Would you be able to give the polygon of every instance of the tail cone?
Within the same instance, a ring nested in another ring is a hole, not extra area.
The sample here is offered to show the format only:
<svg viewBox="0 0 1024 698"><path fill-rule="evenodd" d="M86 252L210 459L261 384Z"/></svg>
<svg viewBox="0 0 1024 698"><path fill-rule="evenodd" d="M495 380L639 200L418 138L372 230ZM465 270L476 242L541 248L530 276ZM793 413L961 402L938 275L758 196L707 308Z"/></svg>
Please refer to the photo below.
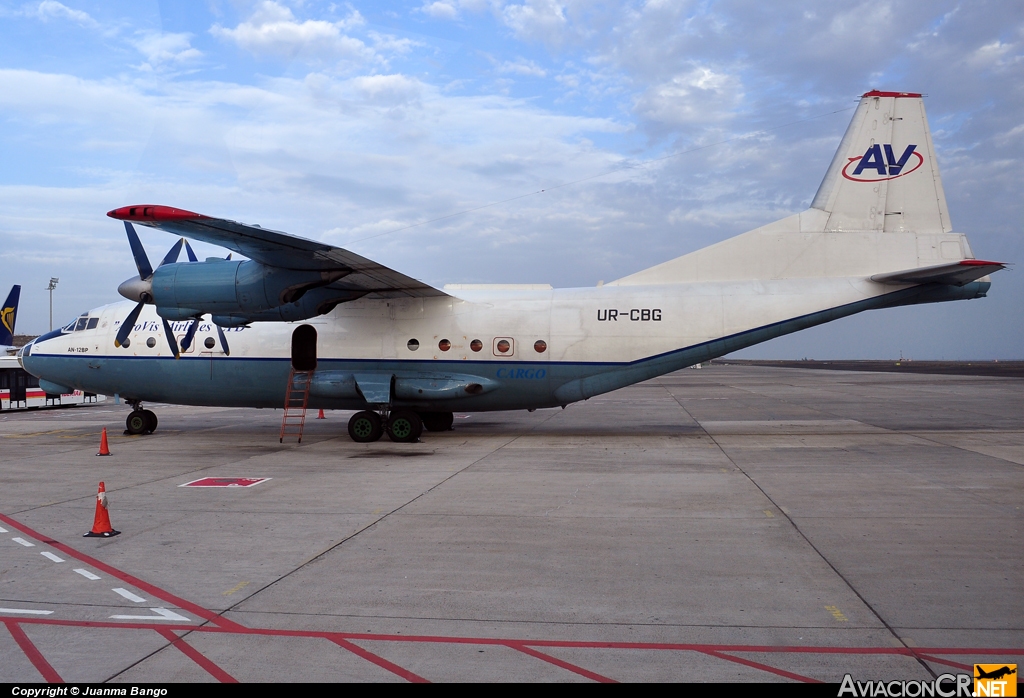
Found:
<svg viewBox="0 0 1024 698"><path fill-rule="evenodd" d="M98 488L96 508L93 529L82 537L112 537L120 534L120 532L113 529L111 525L107 508L108 504L106 495L104 482L100 482Z"/></svg>
<svg viewBox="0 0 1024 698"><path fill-rule="evenodd" d="M102 430L100 447L97 456L111 456L108 445L107 431L105 427Z"/></svg>

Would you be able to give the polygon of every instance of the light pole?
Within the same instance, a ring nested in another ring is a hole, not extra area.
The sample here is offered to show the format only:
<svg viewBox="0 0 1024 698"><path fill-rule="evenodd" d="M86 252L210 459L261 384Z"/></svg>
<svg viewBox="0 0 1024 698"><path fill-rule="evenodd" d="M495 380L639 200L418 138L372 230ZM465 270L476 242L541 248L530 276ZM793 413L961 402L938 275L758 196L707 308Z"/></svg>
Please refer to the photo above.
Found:
<svg viewBox="0 0 1024 698"><path fill-rule="evenodd" d="M50 302L49 306L50 314L49 312L50 320L50 331L54 330L53 329L53 320L52 299L52 295L60 279L56 277L51 277L47 289L45 289L49 291L49 296Z"/></svg>

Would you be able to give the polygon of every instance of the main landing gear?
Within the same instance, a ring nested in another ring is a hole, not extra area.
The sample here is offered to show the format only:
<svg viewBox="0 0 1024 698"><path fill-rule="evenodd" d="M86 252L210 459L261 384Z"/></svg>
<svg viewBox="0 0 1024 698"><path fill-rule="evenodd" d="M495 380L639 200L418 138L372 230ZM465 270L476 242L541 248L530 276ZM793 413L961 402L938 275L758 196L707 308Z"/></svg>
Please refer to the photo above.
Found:
<svg viewBox="0 0 1024 698"><path fill-rule="evenodd" d="M126 419L126 427L125 434L132 435L150 434L156 430L158 423L157 416L151 410L143 409L140 401L132 403L133 410Z"/></svg>
<svg viewBox="0 0 1024 698"><path fill-rule="evenodd" d="M416 442L425 427L429 431L445 431L451 428L454 418L451 412L418 413L402 409L391 411L384 417L373 411L362 411L353 415L348 424L348 431L351 438L358 443L367 443L377 441L386 433L393 442L409 443Z"/></svg>

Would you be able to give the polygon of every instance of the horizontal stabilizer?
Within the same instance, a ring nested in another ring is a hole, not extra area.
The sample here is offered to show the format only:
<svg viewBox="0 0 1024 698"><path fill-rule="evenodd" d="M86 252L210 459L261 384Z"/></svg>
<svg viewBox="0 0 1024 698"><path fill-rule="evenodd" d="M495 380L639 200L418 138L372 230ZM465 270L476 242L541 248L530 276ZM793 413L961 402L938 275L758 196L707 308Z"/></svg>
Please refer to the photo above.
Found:
<svg viewBox="0 0 1024 698"><path fill-rule="evenodd" d="M961 286L974 281L994 272L1006 268L1004 263L979 260L964 260L958 262L875 275L869 278L873 281L884 284L921 284L932 283Z"/></svg>

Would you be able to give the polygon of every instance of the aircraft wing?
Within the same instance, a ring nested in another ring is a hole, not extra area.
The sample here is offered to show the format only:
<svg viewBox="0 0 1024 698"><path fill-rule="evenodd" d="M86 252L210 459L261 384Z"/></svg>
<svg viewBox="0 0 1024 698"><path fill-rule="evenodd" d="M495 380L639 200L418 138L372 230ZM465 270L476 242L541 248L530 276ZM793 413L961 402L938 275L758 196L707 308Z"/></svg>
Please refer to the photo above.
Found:
<svg viewBox="0 0 1024 698"><path fill-rule="evenodd" d="M178 235L219 245L268 266L297 270L346 272L343 278L330 285L334 288L345 288L388 297L403 296L409 297L446 296L444 292L345 249L252 225L212 217L166 206L150 205L120 207L107 213L109 217L166 231Z"/></svg>
<svg viewBox="0 0 1024 698"><path fill-rule="evenodd" d="M998 270L1004 269L1006 265L1002 263L972 259L945 264L875 275L869 278L873 281L885 284L918 284L935 283L949 285L961 286L979 279Z"/></svg>

